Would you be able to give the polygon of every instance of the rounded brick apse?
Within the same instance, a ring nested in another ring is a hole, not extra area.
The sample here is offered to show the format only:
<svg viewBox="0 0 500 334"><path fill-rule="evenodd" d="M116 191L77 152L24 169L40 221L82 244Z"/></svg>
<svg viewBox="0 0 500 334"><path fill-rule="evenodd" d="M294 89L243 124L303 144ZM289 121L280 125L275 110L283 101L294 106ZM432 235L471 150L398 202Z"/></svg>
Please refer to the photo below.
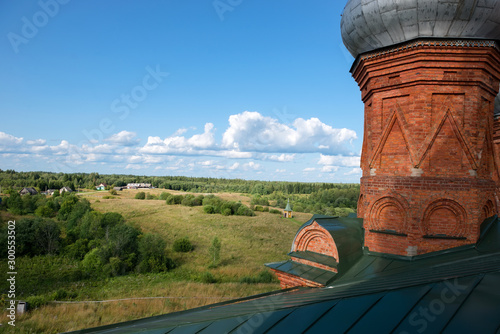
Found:
<svg viewBox="0 0 500 334"><path fill-rule="evenodd" d="M338 263L339 257L336 245L334 240L330 232L320 225L315 221L315 222L299 231L299 232L296 236L292 246L292 251L298 252L302 252L306 251L313 252L333 257Z"/></svg>

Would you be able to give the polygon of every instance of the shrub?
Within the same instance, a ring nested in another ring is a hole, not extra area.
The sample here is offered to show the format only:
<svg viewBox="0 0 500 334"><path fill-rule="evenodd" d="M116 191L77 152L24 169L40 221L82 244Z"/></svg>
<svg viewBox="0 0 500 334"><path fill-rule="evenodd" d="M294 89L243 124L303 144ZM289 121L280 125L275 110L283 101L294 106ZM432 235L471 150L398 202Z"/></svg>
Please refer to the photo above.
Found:
<svg viewBox="0 0 500 334"><path fill-rule="evenodd" d="M118 195L117 191L114 189L112 189L108 192L112 195Z"/></svg>
<svg viewBox="0 0 500 334"><path fill-rule="evenodd" d="M189 240L188 237L186 237L179 239L175 240L174 244L173 245L173 250L177 252L189 252L193 250L194 248L192 244Z"/></svg>
<svg viewBox="0 0 500 334"><path fill-rule="evenodd" d="M148 193L146 196L146 199L149 200L153 200L157 199L157 196L156 196L152 194Z"/></svg>
<svg viewBox="0 0 500 334"><path fill-rule="evenodd" d="M135 199L138 199L143 200L147 197L146 196L145 192L140 192L135 195Z"/></svg>
<svg viewBox="0 0 500 334"><path fill-rule="evenodd" d="M274 209L270 209L269 212L273 214L281 214L282 212L280 210Z"/></svg>
<svg viewBox="0 0 500 334"><path fill-rule="evenodd" d="M173 196L171 194L166 192L162 192L159 197L160 200L166 200L168 197Z"/></svg>
<svg viewBox="0 0 500 334"><path fill-rule="evenodd" d="M139 239L139 264L137 267L137 271L141 273L150 272L154 272L156 273L169 270L175 267L173 260L166 256L165 250L166 242L159 236L155 234L146 234Z"/></svg>
<svg viewBox="0 0 500 334"><path fill-rule="evenodd" d="M264 208L262 206L258 205L256 207L255 205L254 211L263 212L264 210Z"/></svg>
<svg viewBox="0 0 500 334"><path fill-rule="evenodd" d="M99 252L99 248L95 248L89 252L85 255L83 260L80 263L82 270L86 275L91 276L99 273L102 272L103 266Z"/></svg>
<svg viewBox="0 0 500 334"><path fill-rule="evenodd" d="M57 301L60 300L66 299L68 296L68 295L67 291L61 288L52 294L52 299Z"/></svg>
<svg viewBox="0 0 500 334"><path fill-rule="evenodd" d="M180 195L172 195L166 199L166 204L170 205L174 205L181 204L184 198L184 196Z"/></svg>
<svg viewBox="0 0 500 334"><path fill-rule="evenodd" d="M213 214L216 213L216 209L215 206L211 205L204 205L203 209L205 213L209 214Z"/></svg>
<svg viewBox="0 0 500 334"><path fill-rule="evenodd" d="M26 298L26 302L28 303L28 307L32 309L35 309L45 305L48 303L48 298L43 296L30 296Z"/></svg>
<svg viewBox="0 0 500 334"><path fill-rule="evenodd" d="M55 213L53 209L46 205L38 207L35 211L35 215L39 217L44 217L48 218L56 216L55 215Z"/></svg>
<svg viewBox="0 0 500 334"><path fill-rule="evenodd" d="M226 209L223 209L222 213L225 217L226 216L232 215L232 210L229 208L224 208Z"/></svg>
<svg viewBox="0 0 500 334"><path fill-rule="evenodd" d="M217 280L212 273L208 272L205 272L199 276L201 277L199 278L202 283L213 284L213 283L217 283Z"/></svg>
<svg viewBox="0 0 500 334"><path fill-rule="evenodd" d="M245 216L255 216L255 213L249 208L243 205L241 205L238 209L236 213L236 215Z"/></svg>

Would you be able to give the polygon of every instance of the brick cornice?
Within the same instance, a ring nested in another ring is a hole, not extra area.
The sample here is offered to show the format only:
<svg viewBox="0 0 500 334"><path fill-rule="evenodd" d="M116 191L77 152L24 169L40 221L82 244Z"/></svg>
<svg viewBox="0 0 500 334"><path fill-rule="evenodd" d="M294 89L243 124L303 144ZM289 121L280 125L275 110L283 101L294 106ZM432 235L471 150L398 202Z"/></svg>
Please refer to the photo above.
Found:
<svg viewBox="0 0 500 334"><path fill-rule="evenodd" d="M354 73L357 67L361 61L388 55L395 53L402 52L422 47L445 47L468 48L489 47L500 51L500 45L498 41L492 40L462 39L424 39L420 38L415 40L376 50L361 54L357 57L352 66L350 72Z"/></svg>

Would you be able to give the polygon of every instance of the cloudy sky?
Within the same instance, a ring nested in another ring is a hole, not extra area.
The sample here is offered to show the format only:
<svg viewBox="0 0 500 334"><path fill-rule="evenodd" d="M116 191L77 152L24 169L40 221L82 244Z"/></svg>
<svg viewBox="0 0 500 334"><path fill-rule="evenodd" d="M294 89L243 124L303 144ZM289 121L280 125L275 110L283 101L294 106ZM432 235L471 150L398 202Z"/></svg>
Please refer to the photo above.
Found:
<svg viewBox="0 0 500 334"><path fill-rule="evenodd" d="M176 175L292 181L358 182L360 177L359 160L363 132L363 107L357 85L349 73L353 60L344 47L340 35L340 20L345 1L331 0L190 0L64 0L14 1L0 2L0 151L0 169L14 169L20 171L89 172L150 175Z"/></svg>

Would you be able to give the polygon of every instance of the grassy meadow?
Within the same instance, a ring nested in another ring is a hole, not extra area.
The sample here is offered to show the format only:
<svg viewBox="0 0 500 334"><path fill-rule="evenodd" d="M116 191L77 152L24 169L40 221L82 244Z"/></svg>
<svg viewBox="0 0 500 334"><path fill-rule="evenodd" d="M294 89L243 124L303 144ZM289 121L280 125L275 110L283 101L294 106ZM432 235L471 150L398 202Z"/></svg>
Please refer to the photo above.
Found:
<svg viewBox="0 0 500 334"><path fill-rule="evenodd" d="M102 212L118 212L131 224L140 228L142 232L158 234L167 241L167 247L171 248L175 240L188 236L194 247L193 252L179 253L170 250L169 255L177 264L176 269L156 274L131 274L99 280L65 280L66 274L75 265L71 261L49 256L21 259L17 263L17 289L24 293L20 298L25 298L31 295L47 296L56 294L56 300L38 308L16 319L16 328L7 325L7 312L2 314L0 332L27 333L54 333L75 330L173 312L279 289L279 282L265 283L241 283L245 278L254 277L266 269L262 264L286 259L293 239L300 225L310 218L312 214L298 213L294 219L283 219L280 215L257 211L255 217L239 216L225 216L218 214L205 214L202 207L190 207L178 205L167 205L164 200L139 200L133 198L140 191L159 196L165 189L136 190L125 190L112 197L107 191L83 193L79 195L89 200L95 210ZM220 263L217 267L211 267L209 248L214 237L218 237L221 242ZM241 194L220 193L215 195L224 199L250 205L250 197ZM46 261L47 273L33 273L33 261ZM8 272L6 261L0 261L0 271ZM3 217L3 221L17 217ZM177 195L183 192L168 191ZM45 275L45 280L39 281Z"/></svg>

